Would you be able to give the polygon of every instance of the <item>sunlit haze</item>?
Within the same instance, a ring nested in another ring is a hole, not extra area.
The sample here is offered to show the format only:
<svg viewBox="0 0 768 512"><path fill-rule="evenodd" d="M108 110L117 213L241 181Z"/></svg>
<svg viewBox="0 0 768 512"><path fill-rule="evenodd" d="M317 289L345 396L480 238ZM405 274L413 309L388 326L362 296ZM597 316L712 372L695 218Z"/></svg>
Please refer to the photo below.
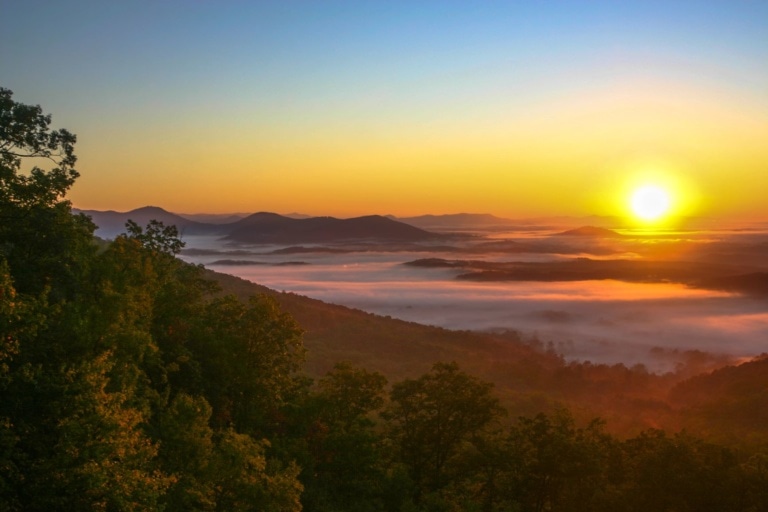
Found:
<svg viewBox="0 0 768 512"><path fill-rule="evenodd" d="M512 218L552 215L627 215L627 197L643 183L657 183L672 200L666 217L768 218L765 190L768 159L768 3L739 1L515 2L227 2L195 1L132 2L9 0L0 8L0 84L14 91L16 100L43 105L55 125L77 133L80 178L70 197L78 208L125 210L153 204L174 212L293 212L334 216L484 212Z"/></svg>
<svg viewBox="0 0 768 512"><path fill-rule="evenodd" d="M652 185L646 185L637 189L633 194L631 200L631 205L634 213L640 218L647 221L657 221L669 210L671 202L669 195L666 190L660 187Z"/></svg>

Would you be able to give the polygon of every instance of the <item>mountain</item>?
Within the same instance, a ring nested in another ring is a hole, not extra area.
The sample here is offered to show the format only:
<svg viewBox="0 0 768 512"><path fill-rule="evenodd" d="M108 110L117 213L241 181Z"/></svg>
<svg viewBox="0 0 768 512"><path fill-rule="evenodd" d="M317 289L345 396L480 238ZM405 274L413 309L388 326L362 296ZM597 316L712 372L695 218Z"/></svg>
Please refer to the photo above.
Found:
<svg viewBox="0 0 768 512"><path fill-rule="evenodd" d="M612 230L604 228L591 226L584 226L577 228L557 233L553 236L589 237L600 238L621 238L625 236Z"/></svg>
<svg viewBox="0 0 768 512"><path fill-rule="evenodd" d="M705 279L698 283L699 287L742 293L754 296L763 297L768 297L768 272L754 272L754 273L735 275Z"/></svg>
<svg viewBox="0 0 768 512"><path fill-rule="evenodd" d="M295 244L302 243L325 243L343 241L369 241L411 243L440 238L444 236L426 231L410 225L380 216L368 216L346 219L322 217L285 216L273 213L261 212L243 217L236 215L227 216L209 215L179 215L154 206L147 206L127 212L84 210L73 209L73 213L82 213L88 215L98 227L95 234L101 238L111 239L126 231L125 224L129 219L144 227L150 220L157 220L166 225L175 225L182 235L221 235L232 241L247 243ZM210 222L202 222L193 219L206 219Z"/></svg>
<svg viewBox="0 0 768 512"><path fill-rule="evenodd" d="M183 213L179 214L180 216L193 221L209 224L217 224L221 225L228 224L232 224L249 216L251 213L236 212L238 213L216 214L197 213L191 214ZM309 218L312 216L294 212L286 214L282 216L293 218Z"/></svg>
<svg viewBox="0 0 768 512"><path fill-rule="evenodd" d="M424 229L456 229L506 227L514 222L512 220L498 217L490 214L481 214L459 213L457 214L433 215L426 215L400 218L392 216L388 216L388 218Z"/></svg>
<svg viewBox="0 0 768 512"><path fill-rule="evenodd" d="M218 214L212 214L200 213L190 214L182 213L178 215L192 221L209 224L230 224L238 221L250 215L250 213L240 213Z"/></svg>
<svg viewBox="0 0 768 512"><path fill-rule="evenodd" d="M88 215L98 227L95 234L101 238L112 239L118 235L126 232L125 225L128 220L132 220L141 226L145 226L152 220L160 221L167 226L175 225L182 235L214 234L220 230L220 226L203 223L188 219L155 206L148 206L125 212L86 210L73 209L73 213L82 213Z"/></svg>
<svg viewBox="0 0 768 512"><path fill-rule="evenodd" d="M346 219L339 219L331 217L317 217L302 219L291 218L272 213L261 212L252 215L233 224L226 238L235 242L248 243L290 244L305 243L326 243L344 241L365 241L370 240L394 242L418 242L438 238L442 236L381 216L368 216Z"/></svg>

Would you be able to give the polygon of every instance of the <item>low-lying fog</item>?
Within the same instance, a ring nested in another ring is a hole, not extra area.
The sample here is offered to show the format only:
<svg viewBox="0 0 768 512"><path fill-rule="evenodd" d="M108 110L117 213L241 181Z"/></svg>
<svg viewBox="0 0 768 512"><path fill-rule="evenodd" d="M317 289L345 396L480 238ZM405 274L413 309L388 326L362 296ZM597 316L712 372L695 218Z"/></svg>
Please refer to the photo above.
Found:
<svg viewBox="0 0 768 512"><path fill-rule="evenodd" d="M490 261L554 261L570 258L575 254L541 253L456 254L443 248L435 253L427 249L418 251L312 252L274 253L276 246L225 247L213 238L188 237L183 258L220 272L232 274L269 287L396 318L453 329L486 330L515 330L528 339L536 338L547 343L569 360L586 360L602 363L644 364L653 371L669 371L683 358L682 352L696 350L739 358L747 358L768 351L768 301L726 292L694 288L672 283L633 283L610 280L553 282L522 281L476 282L455 279L462 271L454 268L428 268L403 265L409 261L426 258L467 259ZM615 248L621 259L635 253L623 246ZM713 247L711 238L701 236L701 246ZM733 243L729 239L727 247L732 251Z"/></svg>

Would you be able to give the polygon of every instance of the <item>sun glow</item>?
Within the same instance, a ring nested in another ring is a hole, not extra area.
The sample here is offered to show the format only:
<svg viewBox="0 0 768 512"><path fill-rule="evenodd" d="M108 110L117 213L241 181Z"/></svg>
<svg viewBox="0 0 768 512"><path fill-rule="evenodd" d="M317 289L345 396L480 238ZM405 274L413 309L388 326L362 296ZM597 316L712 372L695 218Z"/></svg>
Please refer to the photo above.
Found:
<svg viewBox="0 0 768 512"><path fill-rule="evenodd" d="M655 185L645 185L638 188L632 193L631 200L631 207L634 214L639 218L645 221L654 221L659 219L665 215L670 210L671 202L669 194L665 189Z"/></svg>

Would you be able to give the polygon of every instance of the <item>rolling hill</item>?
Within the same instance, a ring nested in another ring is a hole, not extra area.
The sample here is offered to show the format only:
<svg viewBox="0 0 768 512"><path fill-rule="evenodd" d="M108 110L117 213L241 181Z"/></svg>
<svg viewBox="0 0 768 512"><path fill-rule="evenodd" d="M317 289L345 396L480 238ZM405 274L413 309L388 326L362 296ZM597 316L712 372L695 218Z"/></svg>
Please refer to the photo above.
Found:
<svg viewBox="0 0 768 512"><path fill-rule="evenodd" d="M330 243L344 241L365 241L369 240L405 242L418 242L436 239L442 236L381 216L366 216L347 219L339 219L331 217L317 217L302 219L291 218L272 213L261 212L254 214L231 225L226 239L242 243L284 244L311 243Z"/></svg>
<svg viewBox="0 0 768 512"><path fill-rule="evenodd" d="M143 227L153 220L157 220L168 226L175 225L182 235L195 235L216 234L221 230L221 226L194 221L154 206L148 206L126 212L85 210L73 209L73 213L82 213L88 215L98 227L95 233L100 238L111 239L126 231L125 224L129 219Z"/></svg>
<svg viewBox="0 0 768 512"><path fill-rule="evenodd" d="M584 226L581 227L557 233L553 236L580 237L611 238L622 238L625 236L610 229L592 226Z"/></svg>
<svg viewBox="0 0 768 512"><path fill-rule="evenodd" d="M329 217L291 217L265 212L256 213L227 223L199 222L154 206L149 206L127 212L84 210L72 210L88 215L98 227L95 234L102 238L111 239L124 232L126 223L129 219L144 227L150 220L157 220L166 225L175 225L182 235L208 235L221 236L232 242L255 244L279 244L324 243L364 241L412 243L444 238L445 235L435 234L401 222L375 215L344 219Z"/></svg>
<svg viewBox="0 0 768 512"><path fill-rule="evenodd" d="M428 230L432 229L441 230L472 229L482 229L505 228L514 222L514 221L489 214L481 214L459 213L458 214L428 215L398 218L393 216L388 218L411 225L419 228Z"/></svg>

